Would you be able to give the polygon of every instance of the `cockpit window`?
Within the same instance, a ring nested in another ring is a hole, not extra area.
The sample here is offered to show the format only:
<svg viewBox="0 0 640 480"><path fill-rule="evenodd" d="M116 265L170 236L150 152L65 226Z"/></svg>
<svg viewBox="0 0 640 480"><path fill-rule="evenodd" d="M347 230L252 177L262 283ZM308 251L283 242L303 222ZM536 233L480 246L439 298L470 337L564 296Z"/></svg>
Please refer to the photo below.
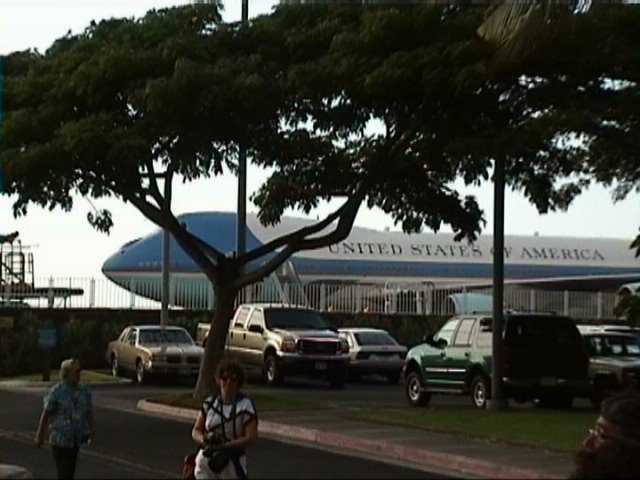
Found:
<svg viewBox="0 0 640 480"><path fill-rule="evenodd" d="M122 251L129 246L138 241L142 238L140 237L139 237L135 239L127 242L120 247L120 251Z"/></svg>

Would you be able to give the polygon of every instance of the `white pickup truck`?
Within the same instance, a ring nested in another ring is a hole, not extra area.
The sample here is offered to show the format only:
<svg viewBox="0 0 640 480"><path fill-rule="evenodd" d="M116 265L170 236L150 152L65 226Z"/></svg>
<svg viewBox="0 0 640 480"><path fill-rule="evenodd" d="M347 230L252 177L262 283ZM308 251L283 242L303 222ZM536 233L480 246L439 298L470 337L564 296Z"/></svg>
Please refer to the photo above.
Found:
<svg viewBox="0 0 640 480"><path fill-rule="evenodd" d="M242 304L237 309L230 323L226 346L226 355L237 360L247 368L256 368L261 371L267 384L274 385L282 383L286 375L298 375L321 376L327 379L330 385L338 388L343 387L346 381L349 362L349 348L346 340L340 338L336 330L331 328L317 311L306 307L287 306L279 304ZM197 342L205 347L210 326L208 323L199 323L197 330Z"/></svg>

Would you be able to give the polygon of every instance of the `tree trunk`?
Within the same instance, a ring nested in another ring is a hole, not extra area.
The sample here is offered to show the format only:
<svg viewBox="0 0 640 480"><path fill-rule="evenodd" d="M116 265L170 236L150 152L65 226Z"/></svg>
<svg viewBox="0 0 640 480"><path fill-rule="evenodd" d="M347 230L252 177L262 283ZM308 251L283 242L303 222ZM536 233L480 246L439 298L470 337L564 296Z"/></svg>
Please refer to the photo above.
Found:
<svg viewBox="0 0 640 480"><path fill-rule="evenodd" d="M205 348L204 358L199 373L193 397L196 398L202 398L214 393L217 389L215 378L215 372L218 365L225 353L226 342L230 321L234 313L234 303L238 290L228 285L224 285L214 284L214 295L215 301L213 317Z"/></svg>

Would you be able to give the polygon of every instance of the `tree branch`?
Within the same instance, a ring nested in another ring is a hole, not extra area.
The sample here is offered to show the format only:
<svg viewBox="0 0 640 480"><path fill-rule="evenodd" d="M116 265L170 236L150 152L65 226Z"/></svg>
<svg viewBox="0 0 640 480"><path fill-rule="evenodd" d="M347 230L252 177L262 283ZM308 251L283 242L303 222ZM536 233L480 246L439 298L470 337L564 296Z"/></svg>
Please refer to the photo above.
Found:
<svg viewBox="0 0 640 480"><path fill-rule="evenodd" d="M273 241L263 247L272 244L281 243L285 241L286 247L280 251L263 265L257 268L238 279L235 285L238 289L262 279L274 271L292 255L301 250L309 250L331 245L345 239L350 233L358 211L365 195L364 189L359 189L335 212L330 215L324 220L312 226L305 227ZM338 217L338 223L333 231L317 238L307 239L305 237L321 231L333 222ZM248 253L253 253L263 248L261 247Z"/></svg>
<svg viewBox="0 0 640 480"><path fill-rule="evenodd" d="M148 191L151 196L157 203L158 207L162 208L163 204L163 199L160 192L156 179L155 168L154 170L152 159L148 158L145 162L149 183Z"/></svg>
<svg viewBox="0 0 640 480"><path fill-rule="evenodd" d="M320 222L300 229L275 239L245 254L238 259L241 265L246 265L246 264L278 249L290 243L295 240L302 240L307 236L312 235L321 231L342 215L343 213L356 198L360 198L360 203L364 195L360 193L354 193L340 208L328 216Z"/></svg>
<svg viewBox="0 0 640 480"><path fill-rule="evenodd" d="M184 227L180 223L171 212L170 209L161 210L153 206L138 196L129 194L123 194L124 198L135 206L144 215L161 228L169 231L179 245L186 251L192 252L192 259L208 277L217 280L216 273L212 268L224 255L191 233Z"/></svg>

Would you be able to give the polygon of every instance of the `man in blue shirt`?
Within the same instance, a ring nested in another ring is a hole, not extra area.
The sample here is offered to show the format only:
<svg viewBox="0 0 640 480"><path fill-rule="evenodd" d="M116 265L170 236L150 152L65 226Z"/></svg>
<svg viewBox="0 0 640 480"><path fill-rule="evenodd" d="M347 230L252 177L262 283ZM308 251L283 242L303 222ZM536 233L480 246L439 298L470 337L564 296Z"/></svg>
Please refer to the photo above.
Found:
<svg viewBox="0 0 640 480"><path fill-rule="evenodd" d="M79 383L81 369L78 360L73 357L62 362L60 368L60 381L51 388L44 398L44 404L34 441L39 448L43 445L47 428L59 479L73 479L80 445L88 443L93 435L94 427L91 392L87 386Z"/></svg>

